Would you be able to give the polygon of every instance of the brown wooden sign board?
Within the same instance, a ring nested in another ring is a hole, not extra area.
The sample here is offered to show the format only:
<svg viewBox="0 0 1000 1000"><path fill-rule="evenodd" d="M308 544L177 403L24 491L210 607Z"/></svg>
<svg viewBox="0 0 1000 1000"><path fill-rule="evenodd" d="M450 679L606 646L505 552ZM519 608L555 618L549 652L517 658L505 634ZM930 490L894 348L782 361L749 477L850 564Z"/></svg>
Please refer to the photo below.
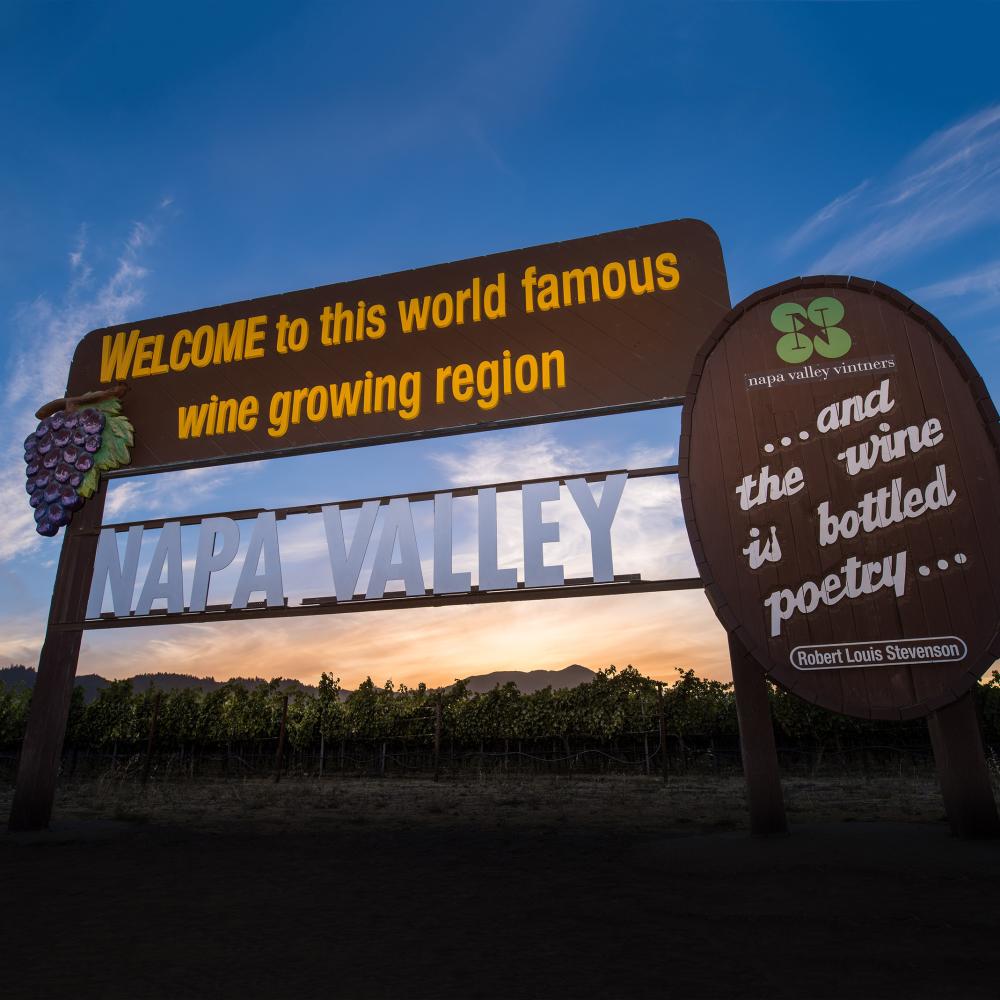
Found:
<svg viewBox="0 0 1000 1000"><path fill-rule="evenodd" d="M678 402L684 391L692 358L730 303L719 238L704 222L687 219L229 304L96 330L82 339L72 363L67 394L73 396L124 382L128 390L122 404L136 431L131 463L115 476L339 448Z"/></svg>
<svg viewBox="0 0 1000 1000"><path fill-rule="evenodd" d="M723 319L698 357L685 400L679 461L682 498L690 539L707 594L721 622L771 678L805 699L833 710L866 718L908 718L925 715L962 697L1000 653L1000 534L994 526L1000 505L1000 439L996 413L982 380L957 342L932 315L887 286L861 279L823 276L779 284L752 296Z"/></svg>
<svg viewBox="0 0 1000 1000"><path fill-rule="evenodd" d="M675 404L681 401L691 362L706 334L729 308L728 287L719 239L704 222L687 219L220 306L92 331L80 342L70 370L67 398L124 387L122 406L135 435L129 463L108 474L122 476L282 456ZM49 820L107 489L105 480L66 530L10 818L11 829L41 829ZM656 590L690 585L695 581L655 581ZM498 596L503 600L536 594L518 587ZM549 597L563 596L558 588L542 588ZM607 586L631 586L632 580L615 580Z"/></svg>

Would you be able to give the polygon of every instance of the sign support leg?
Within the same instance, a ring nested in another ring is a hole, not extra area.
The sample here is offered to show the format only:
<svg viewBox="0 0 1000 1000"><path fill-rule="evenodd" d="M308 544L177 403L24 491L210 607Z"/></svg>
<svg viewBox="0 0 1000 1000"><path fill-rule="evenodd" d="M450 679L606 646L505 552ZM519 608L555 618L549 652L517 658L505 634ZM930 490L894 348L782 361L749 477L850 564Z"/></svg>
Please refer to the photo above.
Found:
<svg viewBox="0 0 1000 1000"><path fill-rule="evenodd" d="M729 643L744 772L747 788L751 833L755 836L768 836L786 834L788 829L779 774L774 735L766 682L763 670L752 661L739 641L730 634Z"/></svg>
<svg viewBox="0 0 1000 1000"><path fill-rule="evenodd" d="M971 693L967 693L956 701L929 714L928 725L945 806L953 834L965 838L1000 837L1000 821L982 743L980 728Z"/></svg>
<svg viewBox="0 0 1000 1000"><path fill-rule="evenodd" d="M107 487L103 482L97 492L83 507L66 530L57 570L45 640L40 654L25 738L21 753L9 823L10 831L43 830L49 825L83 631L60 631L52 627L62 622L80 622L85 617Z"/></svg>

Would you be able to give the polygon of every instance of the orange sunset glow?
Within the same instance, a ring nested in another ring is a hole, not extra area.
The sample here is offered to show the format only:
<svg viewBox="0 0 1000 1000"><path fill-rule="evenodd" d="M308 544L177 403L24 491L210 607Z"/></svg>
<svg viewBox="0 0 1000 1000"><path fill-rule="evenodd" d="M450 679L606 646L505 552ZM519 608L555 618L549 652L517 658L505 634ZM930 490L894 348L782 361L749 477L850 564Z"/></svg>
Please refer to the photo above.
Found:
<svg viewBox="0 0 1000 1000"><path fill-rule="evenodd" d="M693 669L701 676L729 680L729 666L725 634L699 591L491 605L412 609L374 614L333 615L301 620L269 620L132 629L89 634L85 640L79 671L114 678L164 671L227 679L235 676L290 677L314 684L324 670L339 677L344 688L353 688L369 676L378 683L443 685L461 677L498 670L560 669L575 662L596 670L630 663L652 678L672 680L678 668Z"/></svg>

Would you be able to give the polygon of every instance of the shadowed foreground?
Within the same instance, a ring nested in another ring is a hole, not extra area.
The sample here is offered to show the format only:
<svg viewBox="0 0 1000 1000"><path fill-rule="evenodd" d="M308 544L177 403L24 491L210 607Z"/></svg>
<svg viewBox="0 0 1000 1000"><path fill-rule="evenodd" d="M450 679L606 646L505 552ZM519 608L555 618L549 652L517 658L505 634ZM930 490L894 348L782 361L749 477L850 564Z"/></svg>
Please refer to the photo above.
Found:
<svg viewBox="0 0 1000 1000"><path fill-rule="evenodd" d="M91 785L62 790L53 832L0 839L0 881L6 906L3 993L6 997L344 997L349 998L894 997L996 997L1000 991L1000 964L992 940L1000 913L1000 844L959 842L949 836L932 782L789 782L793 836L758 842L745 833L739 782L703 780L663 787L653 780L462 783L350 781L150 787Z"/></svg>

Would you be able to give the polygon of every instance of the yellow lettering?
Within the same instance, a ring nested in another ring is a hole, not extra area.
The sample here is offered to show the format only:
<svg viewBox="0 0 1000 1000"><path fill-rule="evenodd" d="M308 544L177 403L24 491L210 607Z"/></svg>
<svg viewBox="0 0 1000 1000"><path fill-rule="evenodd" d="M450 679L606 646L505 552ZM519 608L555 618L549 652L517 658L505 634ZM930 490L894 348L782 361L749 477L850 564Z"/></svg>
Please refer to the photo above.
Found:
<svg viewBox="0 0 1000 1000"><path fill-rule="evenodd" d="M538 366L535 357L527 353L518 358L515 367L515 382L518 390L524 393L531 393L537 388L538 380Z"/></svg>
<svg viewBox="0 0 1000 1000"><path fill-rule="evenodd" d="M218 434L235 431L237 426L238 404L237 399L227 399L219 402L215 427L215 433Z"/></svg>
<svg viewBox="0 0 1000 1000"><path fill-rule="evenodd" d="M269 415L270 425L268 429L268 435L275 438L283 437L287 432L289 425L289 411L291 399L291 391L278 391L273 394L270 404Z"/></svg>
<svg viewBox="0 0 1000 1000"><path fill-rule="evenodd" d="M153 363L151 369L151 374L164 374L169 372L169 366L162 361L163 350L165 342L165 338L163 334L155 335L153 353Z"/></svg>
<svg viewBox="0 0 1000 1000"><path fill-rule="evenodd" d="M351 382L347 382L337 385L331 384L329 388L330 392L330 411L332 419L339 419L344 416L353 417L357 415L360 407L364 380L358 380Z"/></svg>
<svg viewBox="0 0 1000 1000"><path fill-rule="evenodd" d="M259 413L259 402L255 396L247 396L241 401L237 418L237 425L240 430L246 432L252 431L256 426Z"/></svg>
<svg viewBox="0 0 1000 1000"><path fill-rule="evenodd" d="M421 404L421 393L422 375L420 371L411 371L403 374L399 380L399 397L400 405L399 416L405 420L411 420L419 416Z"/></svg>
<svg viewBox="0 0 1000 1000"><path fill-rule="evenodd" d="M402 332L406 334L416 330L421 332L427 330L431 301L431 296L426 296L421 300L414 298L406 302L399 300L398 305Z"/></svg>
<svg viewBox="0 0 1000 1000"><path fill-rule="evenodd" d="M246 341L244 352L244 359L254 359L262 357L265 353L263 342L267 332L263 329L267 322L267 316L263 315L250 318L247 328Z"/></svg>
<svg viewBox="0 0 1000 1000"><path fill-rule="evenodd" d="M622 298L626 291L626 278L624 266L617 262L609 262L602 270L602 288L605 296L610 299L615 300Z"/></svg>
<svg viewBox="0 0 1000 1000"><path fill-rule="evenodd" d="M193 336L190 330L184 329L177 332L174 337L172 342L170 354L170 368L174 371L182 371L187 368L190 362L190 347L193 341ZM187 350L181 355L178 348L187 345Z"/></svg>
<svg viewBox="0 0 1000 1000"><path fill-rule="evenodd" d="M477 406L483 410L492 410L497 406L500 398L499 371L500 366L497 360L484 361L479 364L476 375L476 387L478 395Z"/></svg>
<svg viewBox="0 0 1000 1000"><path fill-rule="evenodd" d="M184 441L190 437L201 437L208 417L210 404L205 403L188 406L182 406L178 408L178 438Z"/></svg>
<svg viewBox="0 0 1000 1000"><path fill-rule="evenodd" d="M466 288L458 291L456 295L456 317L455 321L457 325L463 325L465 321L465 304L472 301L473 292L471 288Z"/></svg>
<svg viewBox="0 0 1000 1000"><path fill-rule="evenodd" d="M212 363L213 356L214 328L209 325L203 325L195 331L191 352L191 363L198 368L203 368Z"/></svg>
<svg viewBox="0 0 1000 1000"><path fill-rule="evenodd" d="M135 328L127 337L123 330L112 337L106 334L102 339L101 383L107 383L113 380L122 381L126 379L136 350L136 345L141 331Z"/></svg>
<svg viewBox="0 0 1000 1000"><path fill-rule="evenodd" d="M680 279L680 274L677 266L677 258L674 253L666 252L656 256L655 267L658 275L657 284L660 289L665 291L674 289L678 286Z"/></svg>
<svg viewBox="0 0 1000 1000"><path fill-rule="evenodd" d="M441 405L444 401L445 385L452 372L452 366L442 366L437 369L436 392L436 403Z"/></svg>
<svg viewBox="0 0 1000 1000"><path fill-rule="evenodd" d="M506 318L506 274L502 272L498 274L496 283L487 284L483 294L485 316L491 320Z"/></svg>
<svg viewBox="0 0 1000 1000"><path fill-rule="evenodd" d="M473 391L472 387L474 378L473 372L471 366L467 364L460 364L454 368L454 372L452 378L452 392L455 399L459 402L468 402L472 397Z"/></svg>
<svg viewBox="0 0 1000 1000"><path fill-rule="evenodd" d="M545 273L540 276L538 282L538 308L543 311L549 311L560 307L558 287L558 280L554 274Z"/></svg>
<svg viewBox="0 0 1000 1000"><path fill-rule="evenodd" d="M375 304L368 308L368 323L366 329L366 335L371 339L380 339L386 331L386 313L385 306L380 304Z"/></svg>
<svg viewBox="0 0 1000 1000"><path fill-rule="evenodd" d="M595 302L600 300L599 277L596 266L588 266L584 268L575 268L563 272L563 304L569 306L576 304L584 304L590 301ZM588 299L584 283L585 279L590 281L590 298Z"/></svg>
<svg viewBox="0 0 1000 1000"><path fill-rule="evenodd" d="M298 425L301 421L301 412L302 406L309 394L309 388L299 388L294 391L293 406L292 423Z"/></svg>
<svg viewBox="0 0 1000 1000"><path fill-rule="evenodd" d="M432 307L432 318L435 325L438 329L446 328L452 324L454 315L454 302L450 293L439 293L434 297Z"/></svg>
<svg viewBox="0 0 1000 1000"><path fill-rule="evenodd" d="M151 364L154 359L155 336L147 336L139 338L136 349L133 365L132 374L134 378L144 377L152 374Z"/></svg>
<svg viewBox="0 0 1000 1000"><path fill-rule="evenodd" d="M233 325L231 331L229 323L223 322L218 325L213 354L214 364L227 363L243 360L244 352L244 342L246 334L246 320L240 319Z"/></svg>
<svg viewBox="0 0 1000 1000"><path fill-rule="evenodd" d="M552 373L553 367L555 372L555 385L559 388L565 388L566 384L565 373L565 359L562 350L555 350L542 353L542 385L545 390L551 389L553 384Z"/></svg>

